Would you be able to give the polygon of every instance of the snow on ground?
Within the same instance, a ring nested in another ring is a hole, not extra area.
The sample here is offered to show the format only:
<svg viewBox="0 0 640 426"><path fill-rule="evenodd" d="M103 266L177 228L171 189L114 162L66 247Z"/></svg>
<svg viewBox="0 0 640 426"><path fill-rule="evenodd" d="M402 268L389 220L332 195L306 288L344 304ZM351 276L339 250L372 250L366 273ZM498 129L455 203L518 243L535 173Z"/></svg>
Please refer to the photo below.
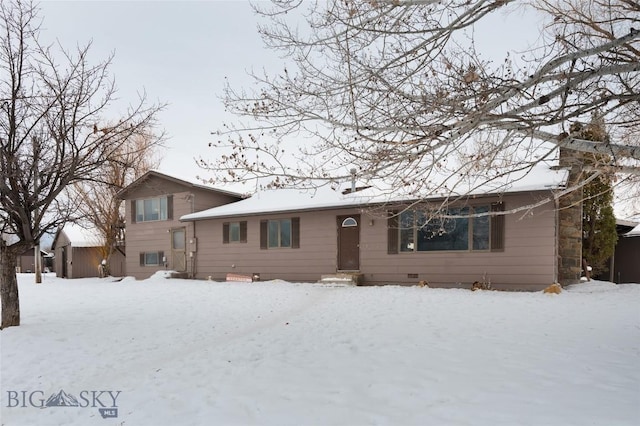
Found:
<svg viewBox="0 0 640 426"><path fill-rule="evenodd" d="M62 280L46 274L43 285L34 285L32 275L19 275L23 325L1 331L1 425L441 425L637 425L640 421L640 285L617 285L599 282L580 284L559 295L398 287L337 287L283 282L229 283L167 279L157 275L145 281L102 279ZM79 406L43 406L50 400Z"/></svg>

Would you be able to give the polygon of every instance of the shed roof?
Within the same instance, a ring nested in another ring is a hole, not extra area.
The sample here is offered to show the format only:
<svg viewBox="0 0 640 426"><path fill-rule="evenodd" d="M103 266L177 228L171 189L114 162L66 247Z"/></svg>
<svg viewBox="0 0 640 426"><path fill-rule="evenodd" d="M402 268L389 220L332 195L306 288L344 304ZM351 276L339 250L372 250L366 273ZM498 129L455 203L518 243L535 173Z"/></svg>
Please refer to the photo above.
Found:
<svg viewBox="0 0 640 426"><path fill-rule="evenodd" d="M67 238L73 247L98 247L103 245L104 239L100 233L96 228L86 228L78 224L68 222L64 225L61 231ZM57 235L53 245L58 239Z"/></svg>

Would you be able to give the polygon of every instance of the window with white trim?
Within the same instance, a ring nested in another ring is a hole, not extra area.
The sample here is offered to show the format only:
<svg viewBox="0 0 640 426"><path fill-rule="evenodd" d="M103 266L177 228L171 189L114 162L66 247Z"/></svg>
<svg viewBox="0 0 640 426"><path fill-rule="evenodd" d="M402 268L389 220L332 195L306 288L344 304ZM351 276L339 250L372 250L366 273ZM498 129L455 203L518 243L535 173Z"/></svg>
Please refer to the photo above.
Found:
<svg viewBox="0 0 640 426"><path fill-rule="evenodd" d="M349 217L344 219L341 226L344 227L354 227L358 226L358 224L356 219L352 217Z"/></svg>

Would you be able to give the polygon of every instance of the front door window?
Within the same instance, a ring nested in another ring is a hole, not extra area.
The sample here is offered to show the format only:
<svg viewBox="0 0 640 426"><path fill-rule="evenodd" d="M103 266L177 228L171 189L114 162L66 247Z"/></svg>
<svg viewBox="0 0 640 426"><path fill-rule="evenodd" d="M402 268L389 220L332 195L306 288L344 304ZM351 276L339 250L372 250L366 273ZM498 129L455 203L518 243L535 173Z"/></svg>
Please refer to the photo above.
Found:
<svg viewBox="0 0 640 426"><path fill-rule="evenodd" d="M173 229L171 233L172 235L172 247L173 269L180 272L186 271L186 253L185 249L186 245L186 235L185 228L179 228L177 229Z"/></svg>

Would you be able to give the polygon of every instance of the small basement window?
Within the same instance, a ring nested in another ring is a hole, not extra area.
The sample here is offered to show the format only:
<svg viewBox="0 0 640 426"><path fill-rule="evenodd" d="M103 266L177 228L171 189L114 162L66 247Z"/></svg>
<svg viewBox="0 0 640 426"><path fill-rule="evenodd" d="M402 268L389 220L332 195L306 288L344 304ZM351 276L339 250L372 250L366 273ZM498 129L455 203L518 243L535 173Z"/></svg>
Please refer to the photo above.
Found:
<svg viewBox="0 0 640 426"><path fill-rule="evenodd" d="M156 252L140 252L140 266L159 266L163 264L164 260L164 252L160 251Z"/></svg>

